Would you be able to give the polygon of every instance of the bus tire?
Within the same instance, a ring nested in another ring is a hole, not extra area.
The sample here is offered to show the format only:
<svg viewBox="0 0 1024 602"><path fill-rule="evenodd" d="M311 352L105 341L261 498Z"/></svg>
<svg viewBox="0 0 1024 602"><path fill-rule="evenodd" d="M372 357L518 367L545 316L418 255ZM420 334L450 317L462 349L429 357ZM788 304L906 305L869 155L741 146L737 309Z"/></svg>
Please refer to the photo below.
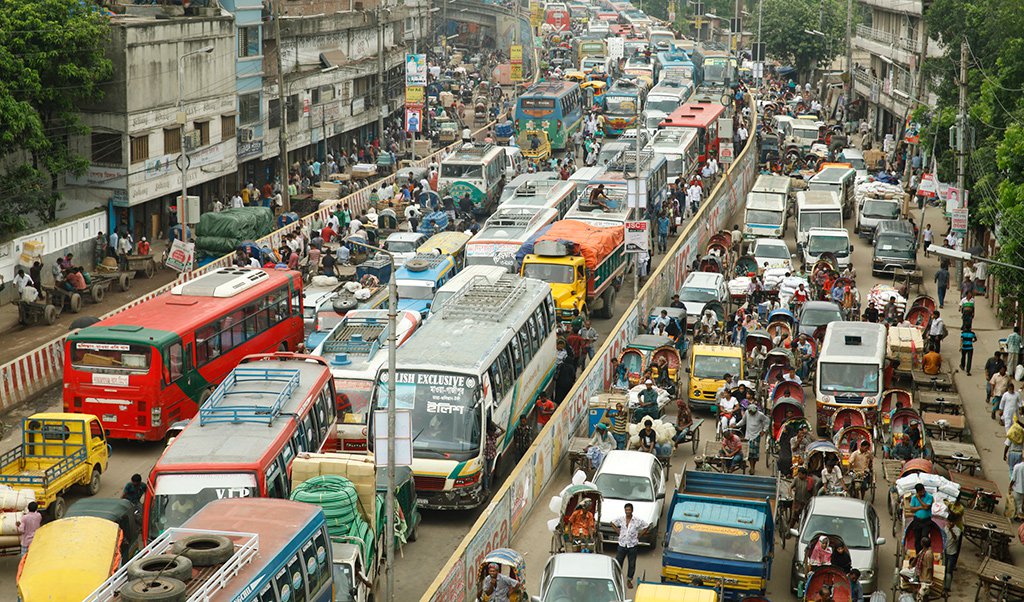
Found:
<svg viewBox="0 0 1024 602"><path fill-rule="evenodd" d="M186 585L182 581L165 577L150 579L138 579L128 582L120 588L119 593L120 599L125 602L184 602L186 598Z"/></svg>
<svg viewBox="0 0 1024 602"><path fill-rule="evenodd" d="M98 466L93 468L90 478L86 486L86 491L89 496L93 496L99 493L101 482L101 472Z"/></svg>
<svg viewBox="0 0 1024 602"><path fill-rule="evenodd" d="M192 562L188 557L170 554L160 554L130 562L127 566L127 575L129 580L141 579L150 580L161 577L187 582L192 579Z"/></svg>
<svg viewBox="0 0 1024 602"><path fill-rule="evenodd" d="M52 520L58 520L64 517L66 510L66 502L62 496L57 495L47 509L47 512Z"/></svg>
<svg viewBox="0 0 1024 602"><path fill-rule="evenodd" d="M217 535L197 535L184 538L174 543L172 547L172 553L187 556L195 567L206 567L224 563L234 554L234 546L231 540L226 537Z"/></svg>

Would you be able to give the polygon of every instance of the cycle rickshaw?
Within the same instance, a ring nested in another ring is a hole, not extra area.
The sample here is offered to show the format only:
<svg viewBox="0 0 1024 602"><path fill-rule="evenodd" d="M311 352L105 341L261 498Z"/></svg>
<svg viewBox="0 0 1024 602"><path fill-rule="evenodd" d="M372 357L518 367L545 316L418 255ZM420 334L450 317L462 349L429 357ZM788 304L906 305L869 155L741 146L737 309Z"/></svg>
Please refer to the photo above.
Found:
<svg viewBox="0 0 1024 602"><path fill-rule="evenodd" d="M817 549L821 544L820 540L824 537L828 539L828 547L833 551L841 545L845 545L841 537L837 535L821 533L815 533L808 544L805 553L804 567L806 576L803 586L803 595L801 599L805 601L813 600L815 595L824 588L830 592L833 602L861 602L852 600L852 592L849 577L844 569L829 563L823 564L814 564L810 559L812 555L817 554Z"/></svg>
<svg viewBox="0 0 1024 602"><path fill-rule="evenodd" d="M828 458L834 458L838 466L842 467L842 454L836 445L830 441L822 440L817 440L808 444L806 454L803 460L803 464L807 470L808 474L820 480L821 474L827 463ZM844 487L843 492L835 491L825 491L825 495L848 495Z"/></svg>
<svg viewBox="0 0 1024 602"><path fill-rule="evenodd" d="M927 449L926 432L922 418L916 410L908 407L901 407L892 414L883 448L884 457L908 460L927 456ZM902 438L906 438L907 448L902 447ZM910 457L902 457L908 453Z"/></svg>
<svg viewBox="0 0 1024 602"><path fill-rule="evenodd" d="M561 494L561 507L557 524L552 535L551 550L552 554L567 552L572 553L603 553L603 544L598 532L603 496L595 486L590 484L581 484L568 486ZM594 523L591 533L584 535L575 534L571 532L570 518L580 505L585 503L589 501L589 511L593 513Z"/></svg>
<svg viewBox="0 0 1024 602"><path fill-rule="evenodd" d="M508 548L499 548L488 553L480 564L477 571L476 600L480 602L489 602L491 596L484 593L484 579L487 575L490 565L497 565L499 574L503 574L519 582L509 593L509 602L529 602L530 600L526 587L525 558L518 552Z"/></svg>
<svg viewBox="0 0 1024 602"><path fill-rule="evenodd" d="M853 452L859 449L862 442L867 441L872 447L873 454L873 441L871 428L865 426L851 426L840 429L834 436L833 442L841 453L843 465L849 469L849 459ZM848 471L851 493L856 490L857 486L863 483L870 494L870 498L873 504L876 494L876 486L874 470L863 476L855 474L851 470Z"/></svg>

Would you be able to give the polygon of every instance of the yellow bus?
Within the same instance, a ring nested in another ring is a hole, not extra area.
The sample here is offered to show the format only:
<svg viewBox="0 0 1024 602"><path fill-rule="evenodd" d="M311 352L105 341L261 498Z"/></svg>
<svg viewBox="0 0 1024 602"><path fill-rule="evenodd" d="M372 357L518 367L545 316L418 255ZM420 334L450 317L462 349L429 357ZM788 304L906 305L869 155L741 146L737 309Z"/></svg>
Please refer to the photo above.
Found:
<svg viewBox="0 0 1024 602"><path fill-rule="evenodd" d="M465 264L466 246L472 236L463 232L451 231L444 231L436 234L431 237L417 249L417 254L429 254L433 253L441 255L450 255L455 263L456 271L461 270Z"/></svg>

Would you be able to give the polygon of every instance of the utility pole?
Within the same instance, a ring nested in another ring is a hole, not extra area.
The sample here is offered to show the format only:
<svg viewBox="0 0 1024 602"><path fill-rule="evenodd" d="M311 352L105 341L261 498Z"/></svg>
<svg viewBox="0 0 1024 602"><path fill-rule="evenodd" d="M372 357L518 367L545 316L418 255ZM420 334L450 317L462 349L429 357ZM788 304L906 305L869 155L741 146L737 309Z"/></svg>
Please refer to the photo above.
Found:
<svg viewBox="0 0 1024 602"><path fill-rule="evenodd" d="M966 161L967 151L966 147L967 129L967 70L969 49L967 40L965 36L961 39L961 48L959 86L959 108L957 118L957 137L956 141L957 159L956 181L962 203L964 197L966 178ZM956 269L957 284L961 283L963 279L963 261L958 259ZM961 248L966 248L966 240L961 240Z"/></svg>
<svg viewBox="0 0 1024 602"><path fill-rule="evenodd" d="M277 84L279 99L279 115L280 119L279 134L279 176L283 206L283 212L291 212L289 188L289 166L287 141L288 137L287 120L287 95L285 87L285 80L283 60L283 41L280 24L281 20L280 7L281 2L271 2L273 10L273 25L276 44Z"/></svg>
<svg viewBox="0 0 1024 602"><path fill-rule="evenodd" d="M850 104L853 90L853 52L852 48L853 26L853 0L847 0L846 31L846 69L847 73L846 102L847 108ZM844 117L849 122L848 116L846 113L846 108L844 108Z"/></svg>
<svg viewBox="0 0 1024 602"><path fill-rule="evenodd" d="M755 69L757 69L757 74L756 83L759 88L763 83L764 59L764 50L762 34L763 0L758 0L757 44L755 47L755 51L758 55L755 62Z"/></svg>
<svg viewBox="0 0 1024 602"><path fill-rule="evenodd" d="M385 148L383 139L384 133L384 119L385 111L384 96L385 74L384 23L389 13L387 9L382 6L383 0L379 0L376 11L377 25L377 38L378 68L379 74L378 78L377 95L378 114L377 125L377 135L381 150Z"/></svg>
<svg viewBox="0 0 1024 602"><path fill-rule="evenodd" d="M914 80L913 96L910 100L910 108L908 111L908 116L918 105L925 104L922 100L923 96L924 80L922 66L926 54L928 41L927 24L925 19L921 19L918 36L916 41L917 49L916 55L917 67ZM904 185L909 186L912 169L911 160L916 154L918 145L914 144L909 144L903 177ZM908 121L905 115L904 122Z"/></svg>

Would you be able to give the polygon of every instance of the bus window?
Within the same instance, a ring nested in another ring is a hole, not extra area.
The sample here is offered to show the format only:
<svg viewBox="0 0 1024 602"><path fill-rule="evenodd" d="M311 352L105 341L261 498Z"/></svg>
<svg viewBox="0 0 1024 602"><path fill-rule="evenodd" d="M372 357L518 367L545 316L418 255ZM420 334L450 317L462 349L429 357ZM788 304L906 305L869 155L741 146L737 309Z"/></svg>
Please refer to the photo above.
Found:
<svg viewBox="0 0 1024 602"><path fill-rule="evenodd" d="M275 594L272 582L268 582L260 592L258 596L259 602L276 602Z"/></svg>
<svg viewBox="0 0 1024 602"><path fill-rule="evenodd" d="M184 366L183 349L181 343L175 343L166 349L165 356L165 376L166 384L170 384L178 380L184 373Z"/></svg>
<svg viewBox="0 0 1024 602"><path fill-rule="evenodd" d="M527 327L525 325L522 330L518 333L519 343L524 356L524 363L528 365L534 354L534 350L532 346Z"/></svg>
<svg viewBox="0 0 1024 602"><path fill-rule="evenodd" d="M293 588L294 595L291 602L305 602L307 598L305 572L302 565L302 559L297 555L290 560L288 567L288 573L290 577Z"/></svg>
<svg viewBox="0 0 1024 602"><path fill-rule="evenodd" d="M313 441L315 437L315 433L311 416L306 414L302 421L302 429L304 432L304 437L305 441L304 445L305 449L310 450Z"/></svg>
<svg viewBox="0 0 1024 602"><path fill-rule="evenodd" d="M288 479L285 468L288 464L283 460L283 456L278 456L268 468L266 473L267 493L267 498L287 499L289 494Z"/></svg>
<svg viewBox="0 0 1024 602"><path fill-rule="evenodd" d="M534 354L537 352L541 345L541 339L537 325L537 315L531 315L527 321L527 327L531 341L531 349Z"/></svg>
<svg viewBox="0 0 1024 602"><path fill-rule="evenodd" d="M498 360L496 360L488 370L492 383L493 394L495 399L499 399L502 395L504 383Z"/></svg>
<svg viewBox="0 0 1024 602"><path fill-rule="evenodd" d="M534 313L533 319L536 321L537 329L539 336L538 341L543 341L546 337L549 330L547 324L547 322L545 318L546 310L543 306L539 306Z"/></svg>
<svg viewBox="0 0 1024 602"><path fill-rule="evenodd" d="M545 299L544 306L546 311L545 312L546 325L545 332L545 336L553 330L556 323L555 311L553 302L550 296Z"/></svg>
<svg viewBox="0 0 1024 602"><path fill-rule="evenodd" d="M332 571L332 567L329 565L327 557L327 548L328 544L325 535L325 531L322 529L315 534L313 541L313 549L318 567L317 574L317 590L329 584ZM315 590L311 586L311 590Z"/></svg>
<svg viewBox="0 0 1024 602"><path fill-rule="evenodd" d="M294 598L293 589L288 574L287 568L282 568L277 574L274 579L279 594L278 599L284 602L286 601L291 602Z"/></svg>
<svg viewBox="0 0 1024 602"><path fill-rule="evenodd" d="M196 330L195 335L197 347L197 365L203 365L219 356L221 352L220 347L220 340L218 336L217 322L213 322Z"/></svg>
<svg viewBox="0 0 1024 602"><path fill-rule="evenodd" d="M512 364L515 377L517 378L522 374L524 367L522 348L519 338L517 336L513 336L510 347L512 356Z"/></svg>
<svg viewBox="0 0 1024 602"><path fill-rule="evenodd" d="M512 372L509 350L507 346L498 357L498 362L502 373L503 385L504 385L501 391L502 397L506 394L512 383L515 378Z"/></svg>

